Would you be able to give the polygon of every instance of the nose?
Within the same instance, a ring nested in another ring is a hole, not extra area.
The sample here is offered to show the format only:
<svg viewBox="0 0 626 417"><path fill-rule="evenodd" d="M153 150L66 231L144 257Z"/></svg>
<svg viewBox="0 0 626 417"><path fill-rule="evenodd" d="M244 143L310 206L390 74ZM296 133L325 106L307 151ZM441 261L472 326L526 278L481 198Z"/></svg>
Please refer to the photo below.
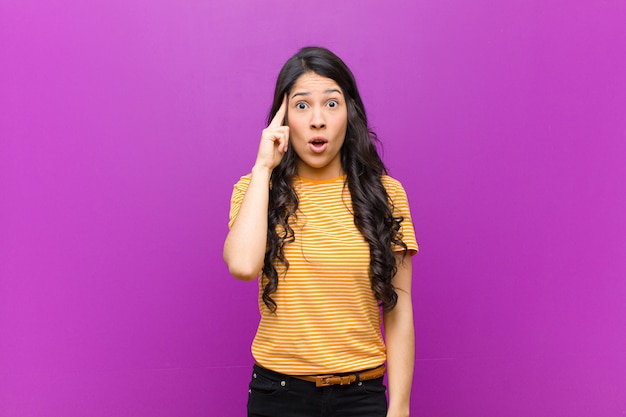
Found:
<svg viewBox="0 0 626 417"><path fill-rule="evenodd" d="M319 108L314 108L312 113L311 126L312 129L320 129L325 128L325 121L323 113L321 109Z"/></svg>

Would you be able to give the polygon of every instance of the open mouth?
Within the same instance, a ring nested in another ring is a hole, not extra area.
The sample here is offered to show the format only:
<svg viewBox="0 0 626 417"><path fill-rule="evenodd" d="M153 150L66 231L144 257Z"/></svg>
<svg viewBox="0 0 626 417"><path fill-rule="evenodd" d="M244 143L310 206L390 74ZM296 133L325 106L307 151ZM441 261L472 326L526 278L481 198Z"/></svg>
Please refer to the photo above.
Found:
<svg viewBox="0 0 626 417"><path fill-rule="evenodd" d="M309 145L312 151L318 153L322 152L326 149L328 142L325 138L321 137L317 137L315 138L314 138L309 141Z"/></svg>

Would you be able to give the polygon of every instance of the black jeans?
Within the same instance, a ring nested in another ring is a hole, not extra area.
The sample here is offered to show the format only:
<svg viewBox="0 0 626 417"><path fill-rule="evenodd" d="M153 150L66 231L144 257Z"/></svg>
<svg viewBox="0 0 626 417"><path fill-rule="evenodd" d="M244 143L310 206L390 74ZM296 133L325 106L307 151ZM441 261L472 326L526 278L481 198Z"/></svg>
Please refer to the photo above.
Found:
<svg viewBox="0 0 626 417"><path fill-rule="evenodd" d="M248 409L248 417L353 417L385 417L387 412L386 388L383 384L383 378L357 382L350 385L336 385L324 387L316 387L315 383L302 380L268 370L255 364L249 386Z"/></svg>

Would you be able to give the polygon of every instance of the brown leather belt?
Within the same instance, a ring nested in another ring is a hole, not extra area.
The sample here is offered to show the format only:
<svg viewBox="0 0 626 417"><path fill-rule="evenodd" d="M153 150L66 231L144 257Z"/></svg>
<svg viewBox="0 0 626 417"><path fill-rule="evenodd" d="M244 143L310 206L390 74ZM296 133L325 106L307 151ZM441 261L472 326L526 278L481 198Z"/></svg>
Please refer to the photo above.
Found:
<svg viewBox="0 0 626 417"><path fill-rule="evenodd" d="M316 387L321 387L335 385L349 385L357 381L363 381L370 380L382 377L384 375L386 368L384 364L376 368L361 372L341 375L315 375L311 376L305 375L291 375L292 377L303 380L316 383Z"/></svg>

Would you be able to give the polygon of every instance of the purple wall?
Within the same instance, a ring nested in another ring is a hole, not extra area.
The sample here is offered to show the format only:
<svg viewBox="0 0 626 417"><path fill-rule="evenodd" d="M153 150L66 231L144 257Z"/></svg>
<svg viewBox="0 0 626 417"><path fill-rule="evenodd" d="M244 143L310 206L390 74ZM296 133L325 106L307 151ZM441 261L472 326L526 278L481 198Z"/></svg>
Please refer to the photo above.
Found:
<svg viewBox="0 0 626 417"><path fill-rule="evenodd" d="M422 252L414 260L417 345L412 415L435 417L552 417L623 416L626 412L626 187L626 3L621 0L405 1L324 0L312 3L269 1L68 1L0 0L0 417L78 416L243 416L251 361L249 347L257 321L256 285L230 279L220 257L232 184L252 166L278 68L300 46L319 43L336 51L354 69L374 126L385 144L385 160L408 190Z"/></svg>

